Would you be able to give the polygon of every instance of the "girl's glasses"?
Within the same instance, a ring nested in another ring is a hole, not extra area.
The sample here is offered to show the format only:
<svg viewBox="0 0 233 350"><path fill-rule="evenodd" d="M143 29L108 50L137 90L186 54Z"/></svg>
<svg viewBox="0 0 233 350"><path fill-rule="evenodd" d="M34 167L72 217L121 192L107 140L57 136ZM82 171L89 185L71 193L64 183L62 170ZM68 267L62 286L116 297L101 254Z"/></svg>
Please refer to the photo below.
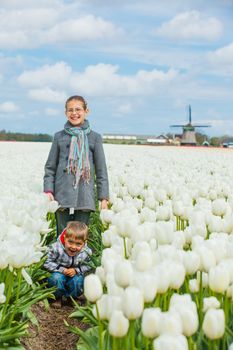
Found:
<svg viewBox="0 0 233 350"><path fill-rule="evenodd" d="M69 108L69 110L68 108L66 112L69 113L76 113L84 111L84 109L82 108Z"/></svg>

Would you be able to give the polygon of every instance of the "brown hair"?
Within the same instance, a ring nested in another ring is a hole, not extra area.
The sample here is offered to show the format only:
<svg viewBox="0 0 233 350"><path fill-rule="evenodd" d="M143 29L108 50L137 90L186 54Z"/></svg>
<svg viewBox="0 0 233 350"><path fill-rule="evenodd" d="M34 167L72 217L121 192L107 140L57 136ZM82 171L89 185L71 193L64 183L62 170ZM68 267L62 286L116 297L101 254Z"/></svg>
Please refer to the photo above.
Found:
<svg viewBox="0 0 233 350"><path fill-rule="evenodd" d="M78 221L71 221L67 223L65 237L69 237L73 236L81 240L86 241L87 239L88 232L88 228L86 224L82 222Z"/></svg>
<svg viewBox="0 0 233 350"><path fill-rule="evenodd" d="M75 95L70 97L66 100L65 107L67 110L67 105L70 101L75 100L76 100L80 101L83 105L84 110L86 111L88 109L87 104L87 103L83 97L78 95Z"/></svg>

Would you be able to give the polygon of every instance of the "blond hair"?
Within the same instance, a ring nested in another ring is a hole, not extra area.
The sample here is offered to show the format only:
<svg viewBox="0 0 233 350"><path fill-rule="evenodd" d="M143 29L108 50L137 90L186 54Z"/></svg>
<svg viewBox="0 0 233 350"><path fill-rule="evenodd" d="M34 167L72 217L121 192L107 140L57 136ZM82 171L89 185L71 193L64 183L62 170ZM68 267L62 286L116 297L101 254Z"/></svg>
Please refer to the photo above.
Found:
<svg viewBox="0 0 233 350"><path fill-rule="evenodd" d="M78 221L71 221L67 223L67 224L65 236L68 237L74 236L74 237L79 239L85 241L87 240L88 230L88 228L86 224L82 222Z"/></svg>

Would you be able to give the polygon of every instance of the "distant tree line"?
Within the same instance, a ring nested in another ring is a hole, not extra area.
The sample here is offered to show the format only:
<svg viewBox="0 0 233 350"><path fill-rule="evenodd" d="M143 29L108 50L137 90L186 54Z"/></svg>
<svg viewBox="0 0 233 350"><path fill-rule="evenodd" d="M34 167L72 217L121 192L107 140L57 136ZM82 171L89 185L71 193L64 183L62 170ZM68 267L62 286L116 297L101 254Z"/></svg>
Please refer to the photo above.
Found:
<svg viewBox="0 0 233 350"><path fill-rule="evenodd" d="M204 141L208 141L211 146L218 147L225 143L233 142L233 136L225 135L217 137L216 136L210 137L209 137L204 134L196 132L196 136L197 142L198 145L202 145Z"/></svg>
<svg viewBox="0 0 233 350"><path fill-rule="evenodd" d="M39 133L39 134L18 133L8 132L7 132L4 130L0 130L0 141L19 141L38 142L51 142L53 138L51 135Z"/></svg>

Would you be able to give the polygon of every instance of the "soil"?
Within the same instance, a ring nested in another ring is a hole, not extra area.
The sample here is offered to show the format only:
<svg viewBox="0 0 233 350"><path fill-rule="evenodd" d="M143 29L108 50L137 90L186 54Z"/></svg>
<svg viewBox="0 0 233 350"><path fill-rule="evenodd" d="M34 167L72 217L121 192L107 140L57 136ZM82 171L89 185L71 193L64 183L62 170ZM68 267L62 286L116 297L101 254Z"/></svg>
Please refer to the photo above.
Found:
<svg viewBox="0 0 233 350"><path fill-rule="evenodd" d="M64 305L58 309L53 307L53 305L50 305L49 308L45 308L44 303L40 302L32 307L32 311L38 321L39 327L30 323L29 328L29 337L21 340L22 345L24 346L26 350L76 350L76 344L78 340L78 336L70 332L67 327L64 323L64 319L71 325L78 327L84 330L87 328L87 325L82 323L77 319L69 318L69 316L74 310L74 306Z"/></svg>

